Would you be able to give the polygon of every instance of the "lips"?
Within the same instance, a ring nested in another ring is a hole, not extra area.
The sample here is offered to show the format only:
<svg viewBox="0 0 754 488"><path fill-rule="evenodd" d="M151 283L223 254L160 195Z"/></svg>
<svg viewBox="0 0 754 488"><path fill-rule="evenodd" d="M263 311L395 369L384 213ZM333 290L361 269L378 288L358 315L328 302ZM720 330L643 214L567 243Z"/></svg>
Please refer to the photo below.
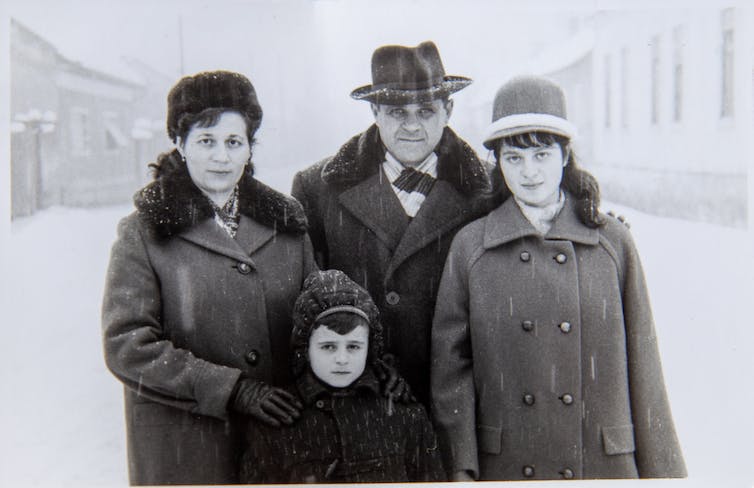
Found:
<svg viewBox="0 0 754 488"><path fill-rule="evenodd" d="M332 374L337 375L348 375L352 373L349 371L333 371Z"/></svg>
<svg viewBox="0 0 754 488"><path fill-rule="evenodd" d="M526 189L531 190L535 189L541 186L543 183L539 182L541 183L527 183L521 184L522 187Z"/></svg>

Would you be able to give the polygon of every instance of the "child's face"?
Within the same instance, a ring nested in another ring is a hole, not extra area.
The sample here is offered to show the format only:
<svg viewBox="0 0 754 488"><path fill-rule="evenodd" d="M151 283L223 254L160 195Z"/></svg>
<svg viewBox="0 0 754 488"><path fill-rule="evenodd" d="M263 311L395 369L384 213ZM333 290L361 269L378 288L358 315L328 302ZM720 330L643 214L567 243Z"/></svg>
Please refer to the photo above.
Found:
<svg viewBox="0 0 754 488"><path fill-rule="evenodd" d="M361 376L365 368L368 350L368 342L369 330L366 325L359 325L348 333L341 335L324 325L320 325L313 330L309 339L308 357L311 369L320 380L329 385L338 388L343 388L350 385Z"/></svg>
<svg viewBox="0 0 754 488"><path fill-rule="evenodd" d="M528 205L542 207L558 201L565 160L561 147L557 144L546 146L526 148L519 148L502 143L500 153L500 164L505 181L513 195Z"/></svg>

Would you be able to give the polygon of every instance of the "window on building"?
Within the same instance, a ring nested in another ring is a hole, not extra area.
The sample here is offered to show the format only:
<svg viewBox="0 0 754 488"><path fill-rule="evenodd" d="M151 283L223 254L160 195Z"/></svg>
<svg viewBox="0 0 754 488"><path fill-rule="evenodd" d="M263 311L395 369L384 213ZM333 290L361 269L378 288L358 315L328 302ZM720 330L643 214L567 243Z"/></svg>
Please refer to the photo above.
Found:
<svg viewBox="0 0 754 488"><path fill-rule="evenodd" d="M629 124L629 92L628 94L630 77L629 68L629 55L627 47L623 47L620 54L621 72L621 125L623 128L627 128Z"/></svg>
<svg viewBox="0 0 754 488"><path fill-rule="evenodd" d="M611 127L612 109L612 90L611 69L612 71L611 62L611 58L610 54L606 54L604 60L605 93L604 106L604 125L607 129Z"/></svg>
<svg viewBox="0 0 754 488"><path fill-rule="evenodd" d="M117 114L113 112L106 112L103 114L103 118L105 133L105 146L106 150L115 150L121 147L124 147L128 145L128 140L119 127Z"/></svg>
<svg viewBox="0 0 754 488"><path fill-rule="evenodd" d="M729 8L722 11L721 20L722 35L721 58L722 63L721 80L721 109L720 113L723 118L734 116L734 14L734 8Z"/></svg>
<svg viewBox="0 0 754 488"><path fill-rule="evenodd" d="M72 152L79 155L85 155L90 153L91 149L91 135L89 125L89 115L87 110L83 108L73 108L71 111L71 123L70 128Z"/></svg>
<svg viewBox="0 0 754 488"><path fill-rule="evenodd" d="M683 117L683 109L684 61L685 39L685 30L683 26L679 25L674 28L673 33L673 118L675 122L680 122Z"/></svg>
<svg viewBox="0 0 754 488"><path fill-rule="evenodd" d="M651 122L656 125L659 121L660 103L660 70L661 66L660 47L660 36L653 36L651 43Z"/></svg>

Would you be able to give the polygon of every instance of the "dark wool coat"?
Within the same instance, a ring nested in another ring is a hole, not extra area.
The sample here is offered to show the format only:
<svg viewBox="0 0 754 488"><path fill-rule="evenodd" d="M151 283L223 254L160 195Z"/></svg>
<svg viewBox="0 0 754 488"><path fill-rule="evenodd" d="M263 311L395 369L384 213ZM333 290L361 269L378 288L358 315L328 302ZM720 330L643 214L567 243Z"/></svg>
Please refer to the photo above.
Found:
<svg viewBox="0 0 754 488"><path fill-rule="evenodd" d="M665 390L649 299L640 261L627 227L610 217L604 227L593 229L581 224L575 212L571 196L544 239L538 235L511 197L486 217L472 223L459 232L451 248L439 292L432 336L432 378L434 418L442 446L447 443L451 469L473 471L482 480L589 478L685 477L686 473Z"/></svg>
<svg viewBox="0 0 754 488"><path fill-rule="evenodd" d="M103 328L105 357L108 368L124 383L130 481L134 484L191 484L232 483L237 481L241 430L225 409L239 374L275 384L289 383L290 310L308 273L316 269L305 229L305 218L299 204L246 175L239 185L240 221L235 240L216 224L209 201L192 182L185 168L174 175L164 176L144 188L134 197L137 211L120 222L109 265L103 307Z"/></svg>
<svg viewBox="0 0 754 488"><path fill-rule="evenodd" d="M293 425L275 428L250 421L247 432L248 450L243 456L241 481L245 483L332 483L339 482L362 483L425 481L440 481L445 478L435 436L423 405L397 403L389 407L386 399L380 394L378 382L372 373L366 371L351 387L341 390L333 390L323 385L310 372L301 376L294 389L305 406L300 417Z"/></svg>
<svg viewBox="0 0 754 488"><path fill-rule="evenodd" d="M339 269L370 292L381 313L381 321L385 328L386 351L397 356L398 370L409 383L418 399L428 406L429 390L429 338L437 288L451 239L463 225L484 214L483 194L489 187L489 170L469 146L447 128L435 152L438 156L438 179L415 217L410 220L380 168L386 153L374 124L367 131L352 138L335 155L295 175L292 193L303 205L309 224L309 232L320 267Z"/></svg>

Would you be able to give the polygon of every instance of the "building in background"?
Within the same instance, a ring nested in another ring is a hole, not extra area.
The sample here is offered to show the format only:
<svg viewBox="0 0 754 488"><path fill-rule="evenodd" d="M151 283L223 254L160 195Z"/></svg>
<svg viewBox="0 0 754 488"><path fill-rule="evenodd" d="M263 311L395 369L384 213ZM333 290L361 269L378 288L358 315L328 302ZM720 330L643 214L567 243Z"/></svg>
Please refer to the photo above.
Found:
<svg viewBox="0 0 754 488"><path fill-rule="evenodd" d="M579 150L584 164L599 180L604 198L658 215L704 221L739 227L747 226L748 192L748 175L754 131L754 38L751 11L739 8L707 8L664 11L602 11L582 21L571 39L545 50L532 64L536 71L561 84L567 92L570 113L581 132Z"/></svg>
<svg viewBox="0 0 754 488"><path fill-rule="evenodd" d="M125 202L147 178L146 155L152 157L168 147L164 126L164 97L170 82L155 71L132 61L131 68L138 76L125 77L96 70L66 58L50 43L12 18L10 71L11 75L11 218L33 214L38 209L54 205L89 206Z"/></svg>

